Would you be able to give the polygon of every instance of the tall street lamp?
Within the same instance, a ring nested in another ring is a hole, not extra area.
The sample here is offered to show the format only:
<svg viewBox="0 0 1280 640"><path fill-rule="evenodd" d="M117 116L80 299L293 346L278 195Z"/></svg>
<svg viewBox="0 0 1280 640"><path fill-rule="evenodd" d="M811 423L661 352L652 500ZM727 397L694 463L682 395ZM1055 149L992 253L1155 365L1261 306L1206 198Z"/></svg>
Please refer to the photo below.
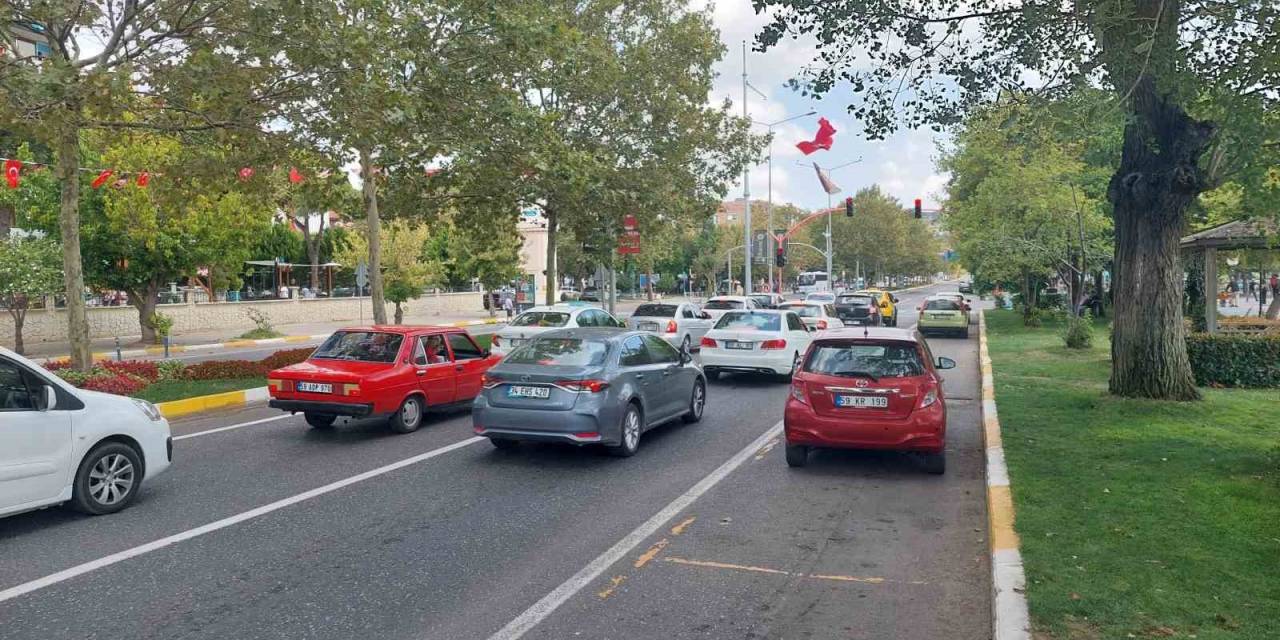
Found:
<svg viewBox="0 0 1280 640"><path fill-rule="evenodd" d="M798 119L816 115L815 109L808 112L770 123L751 120L755 124L766 127L769 136L768 171L768 190L767 213L768 219L767 236L769 240L767 248L771 255L776 254L776 241L774 237L774 224L772 208L772 167L773 127ZM775 264L773 259L767 259L770 287L771 291L776 292L780 289L780 282L776 280L774 272Z"/></svg>
<svg viewBox="0 0 1280 640"><path fill-rule="evenodd" d="M832 225L831 198L831 194L828 192L827 219L827 228L825 233L826 241L826 268L828 283L834 283L832 270L833 266ZM827 175L830 176L835 170L847 167L861 162L862 158L857 159L847 163L826 169ZM806 166L804 162L796 161L796 164L800 166Z"/></svg>

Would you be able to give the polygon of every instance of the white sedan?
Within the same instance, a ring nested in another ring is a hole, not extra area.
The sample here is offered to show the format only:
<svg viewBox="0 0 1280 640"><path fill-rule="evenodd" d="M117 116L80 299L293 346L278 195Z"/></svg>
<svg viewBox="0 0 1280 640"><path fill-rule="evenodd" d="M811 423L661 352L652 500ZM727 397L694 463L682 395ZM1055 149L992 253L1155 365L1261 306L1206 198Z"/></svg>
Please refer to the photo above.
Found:
<svg viewBox="0 0 1280 640"><path fill-rule="evenodd" d="M169 425L152 403L127 397L78 389L30 361L0 346L0 517L68 502L81 511L96 515L113 513L126 507L137 497L143 483L166 470L171 464L172 444Z"/></svg>
<svg viewBox="0 0 1280 640"><path fill-rule="evenodd" d="M689 351L698 348L701 337L715 324L710 315L703 311L695 303L642 303L626 321L628 328L656 333L675 348Z"/></svg>
<svg viewBox="0 0 1280 640"><path fill-rule="evenodd" d="M813 292L806 295L804 302L810 302L822 304L834 304L836 297L835 293L823 291L825 292Z"/></svg>
<svg viewBox="0 0 1280 640"><path fill-rule="evenodd" d="M787 310L749 310L726 312L701 341L701 358L704 371L708 378L714 380L723 372L751 372L782 375L789 378L810 345L812 334L795 312Z"/></svg>
<svg viewBox="0 0 1280 640"><path fill-rule="evenodd" d="M822 330L843 328L844 324L838 317L838 313L833 303L819 303L806 300L802 302L790 302L782 304L779 309L794 311L802 320L807 327L812 330Z"/></svg>
<svg viewBox="0 0 1280 640"><path fill-rule="evenodd" d="M504 355L520 344L541 333L561 328L594 327L621 327L626 326L601 308L581 302L534 307L518 315L502 329L494 334L491 343L491 353Z"/></svg>
<svg viewBox="0 0 1280 640"><path fill-rule="evenodd" d="M748 310L760 308L759 305L750 296L743 296L728 295L724 296L716 296L711 298L702 306L702 310L709 314L712 321L718 321L722 315L729 311L736 310Z"/></svg>

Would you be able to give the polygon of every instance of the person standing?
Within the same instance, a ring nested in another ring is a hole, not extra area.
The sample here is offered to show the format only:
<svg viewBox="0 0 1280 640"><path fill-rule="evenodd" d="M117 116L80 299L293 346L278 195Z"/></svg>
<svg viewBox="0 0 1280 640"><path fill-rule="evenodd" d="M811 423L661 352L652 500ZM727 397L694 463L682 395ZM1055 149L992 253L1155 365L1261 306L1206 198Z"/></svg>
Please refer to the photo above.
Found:
<svg viewBox="0 0 1280 640"><path fill-rule="evenodd" d="M502 308L504 309L508 322L512 319L514 308L514 297L509 290L504 290L501 299Z"/></svg>
<svg viewBox="0 0 1280 640"><path fill-rule="evenodd" d="M1280 275L1273 273L1270 278L1269 282L1273 298L1278 295L1280 295Z"/></svg>

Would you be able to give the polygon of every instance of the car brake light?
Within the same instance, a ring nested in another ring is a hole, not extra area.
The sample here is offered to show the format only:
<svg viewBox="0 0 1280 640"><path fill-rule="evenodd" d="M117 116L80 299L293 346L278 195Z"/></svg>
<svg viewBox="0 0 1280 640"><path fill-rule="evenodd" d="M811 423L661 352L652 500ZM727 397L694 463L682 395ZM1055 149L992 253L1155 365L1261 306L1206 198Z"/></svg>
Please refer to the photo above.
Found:
<svg viewBox="0 0 1280 640"><path fill-rule="evenodd" d="M579 432L572 435L576 437L582 439L596 439L600 438L600 434L597 432Z"/></svg>
<svg viewBox="0 0 1280 640"><path fill-rule="evenodd" d="M678 331L677 324L674 320L669 320L666 326L666 333L675 333Z"/></svg>
<svg viewBox="0 0 1280 640"><path fill-rule="evenodd" d="M703 347L716 348L716 342L713 338L703 337L700 341L700 346Z"/></svg>
<svg viewBox="0 0 1280 640"><path fill-rule="evenodd" d="M806 396L802 382L794 379L791 388L791 394L793 398L802 403L807 405L809 403Z"/></svg>
<svg viewBox="0 0 1280 640"><path fill-rule="evenodd" d="M340 395L347 396L360 396L360 387L358 383L344 383L336 386Z"/></svg>
<svg viewBox="0 0 1280 640"><path fill-rule="evenodd" d="M771 339L762 342L760 348L763 350L786 349L786 341L782 339Z"/></svg>
<svg viewBox="0 0 1280 640"><path fill-rule="evenodd" d="M919 408L925 408L937 402L938 398L936 389L930 388L923 396L918 407Z"/></svg>
<svg viewBox="0 0 1280 640"><path fill-rule="evenodd" d="M821 319L817 321L817 329L824 330L828 328L828 324L826 320Z"/></svg>
<svg viewBox="0 0 1280 640"><path fill-rule="evenodd" d="M492 376L488 374L484 374L482 377L482 386L486 389L491 389L496 387L503 383L501 379Z"/></svg>
<svg viewBox="0 0 1280 640"><path fill-rule="evenodd" d="M500 336L497 334L493 334L491 340L491 347L497 347L501 346L500 341Z"/></svg>
<svg viewBox="0 0 1280 640"><path fill-rule="evenodd" d="M292 392L294 389L293 381L285 379L268 379L268 386L270 391L283 392Z"/></svg>
<svg viewBox="0 0 1280 640"><path fill-rule="evenodd" d="M555 382L555 385L571 391L578 392L598 393L608 388L610 383L602 380L563 380Z"/></svg>

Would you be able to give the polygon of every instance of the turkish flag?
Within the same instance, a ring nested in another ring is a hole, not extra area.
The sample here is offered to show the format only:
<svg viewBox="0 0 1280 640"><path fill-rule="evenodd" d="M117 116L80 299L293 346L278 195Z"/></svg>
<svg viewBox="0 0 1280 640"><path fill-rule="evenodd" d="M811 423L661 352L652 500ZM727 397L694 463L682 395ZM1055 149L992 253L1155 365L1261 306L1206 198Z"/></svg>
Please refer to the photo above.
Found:
<svg viewBox="0 0 1280 640"><path fill-rule="evenodd" d="M144 188L148 185L150 177L149 173L144 171L139 174L136 181L137 186Z"/></svg>
<svg viewBox="0 0 1280 640"><path fill-rule="evenodd" d="M98 176L91 182L91 188L97 189L104 185L109 179L113 175L114 171L110 169L107 169L100 172Z"/></svg>
<svg viewBox="0 0 1280 640"><path fill-rule="evenodd" d="M837 131L826 118L819 118L819 130L812 141L801 141L796 145L806 156L820 149L825 150L831 150L834 135Z"/></svg>
<svg viewBox="0 0 1280 640"><path fill-rule="evenodd" d="M19 187L20 172L22 165L21 161L14 159L7 159L4 164L5 176L9 189L15 189Z"/></svg>
<svg viewBox="0 0 1280 640"><path fill-rule="evenodd" d="M304 178L302 174L295 167L291 167L289 174L289 180L291 183L296 184L303 182Z"/></svg>

